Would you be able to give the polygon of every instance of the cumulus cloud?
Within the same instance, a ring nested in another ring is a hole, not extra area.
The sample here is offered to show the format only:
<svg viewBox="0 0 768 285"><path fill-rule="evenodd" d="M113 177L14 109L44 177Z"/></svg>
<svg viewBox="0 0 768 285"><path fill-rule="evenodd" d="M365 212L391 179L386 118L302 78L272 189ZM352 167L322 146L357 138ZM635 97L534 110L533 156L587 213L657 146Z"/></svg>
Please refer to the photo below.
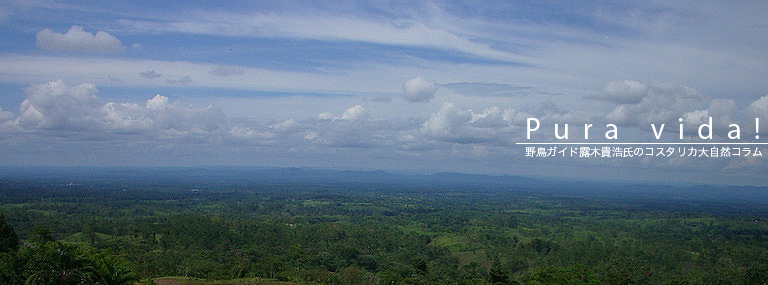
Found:
<svg viewBox="0 0 768 285"><path fill-rule="evenodd" d="M314 123L308 128L304 130L304 140L310 142L314 145L319 145L340 148L372 148L389 146L394 148L394 139L403 126L392 121L365 119L359 119L357 120L322 120Z"/></svg>
<svg viewBox="0 0 768 285"><path fill-rule="evenodd" d="M440 109L430 115L428 119L422 123L419 129L414 133L407 133L400 136L400 140L409 145L420 145L421 148L425 148L427 144L423 140L435 142L444 142L462 145L508 146L525 135L525 126L528 118L534 117L540 120L541 124L548 125L555 123L571 123L582 122L586 119L559 108L549 101L524 107L523 111L513 108L505 108L495 105L479 111L461 108L449 102L442 105Z"/></svg>
<svg viewBox="0 0 768 285"><path fill-rule="evenodd" d="M709 114L708 110L696 110L691 112L687 112L682 115L683 122L693 125L697 125L701 124L706 123L708 122Z"/></svg>
<svg viewBox="0 0 768 285"><path fill-rule="evenodd" d="M367 109L361 105L355 105L345 109L340 115L329 112L320 113L316 119L311 119L299 122L294 131L300 133L303 141L316 145L339 148L372 148L388 146L392 148L396 148L398 133L410 129L418 128L418 122L414 121L388 120L373 119Z"/></svg>
<svg viewBox="0 0 768 285"><path fill-rule="evenodd" d="M194 135L211 134L225 129L228 122L225 114L218 109L211 106L201 107L193 107L170 103L167 97L161 95L157 95L151 99L147 100L145 107L154 122L153 127L172 135L185 135L190 134Z"/></svg>
<svg viewBox="0 0 768 285"><path fill-rule="evenodd" d="M46 29L37 33L36 38L36 43L37 47L44 50L55 51L93 53L110 54L123 52L125 49L120 40L107 32L99 31L94 34L89 32L84 31L82 26L73 26L65 33L59 33Z"/></svg>
<svg viewBox="0 0 768 285"><path fill-rule="evenodd" d="M100 110L104 115L104 127L109 130L135 131L151 129L155 122L151 115L148 111L146 107L138 104L130 103L107 102Z"/></svg>
<svg viewBox="0 0 768 285"><path fill-rule="evenodd" d="M444 141L463 144L495 142L507 140L511 137L504 137L500 135L506 128L511 126L509 120L505 119L504 113L496 106L487 109L481 112L475 112L455 107L453 103L445 103L438 111L434 113L424 122L419 130L419 133L429 139Z"/></svg>
<svg viewBox="0 0 768 285"><path fill-rule="evenodd" d="M417 76L416 78L406 81L403 86L403 91L404 99L410 102L427 102L431 100L434 96L437 90L437 86L432 82L427 81Z"/></svg>
<svg viewBox="0 0 768 285"><path fill-rule="evenodd" d="M634 81L610 82L601 96L592 98L619 104L606 116L606 122L629 126L646 126L650 124L666 124L676 126L679 122L689 127L684 128L684 135L698 137L698 126L709 122L709 118L712 117L714 137L722 139L727 137L728 131L732 130L729 124L738 124L743 132L747 130L746 126L753 126L755 117L768 117L768 96L764 96L752 102L746 107L738 105L734 100L721 98L711 99L702 96L697 90L683 86L657 85L651 85ZM644 127L643 130L650 131Z"/></svg>
<svg viewBox="0 0 768 285"><path fill-rule="evenodd" d="M698 91L689 87L681 86L655 85L648 87L641 83L632 81L626 81L622 83L610 84L606 89L611 91L608 101L619 102L625 102L615 107L606 117L609 122L624 125L632 126L656 123L668 123L675 122L687 112L699 109L705 106L705 101Z"/></svg>
<svg viewBox="0 0 768 285"><path fill-rule="evenodd" d="M748 106L748 110L751 114L765 118L768 118L768 95L764 96L763 96L758 99L754 101Z"/></svg>
<svg viewBox="0 0 768 285"><path fill-rule="evenodd" d="M683 123L693 126L698 126L701 124L708 123L708 118L713 116L713 127L715 127L715 131L727 129L728 125L732 123L743 123L746 118L742 117L744 113L739 111L740 109L734 101L729 99L714 99L709 102L707 109L694 110L689 112L686 112L682 115ZM695 128L689 128L686 132L696 133L697 129Z"/></svg>
<svg viewBox="0 0 768 285"><path fill-rule="evenodd" d="M471 111L458 109L451 103L445 103L437 112L433 113L430 117L422 126L421 132L429 137L443 138L461 136L455 133L462 128L460 127L469 122L472 117Z"/></svg>
<svg viewBox="0 0 768 285"><path fill-rule="evenodd" d="M14 121L17 126L28 131L42 130L59 131L95 131L103 134L114 133L130 133L154 136L175 137L189 135L212 134L222 132L228 125L226 117L221 111L210 106L202 108L178 105L170 102L168 97L157 95L146 101L144 105L133 103L109 102L104 103L97 95L98 90L92 84L68 85L60 80L34 86L25 89L27 98L21 103L19 115ZM0 112L0 119L7 115Z"/></svg>
<svg viewBox="0 0 768 285"><path fill-rule="evenodd" d="M291 145L297 145L296 140L303 136L302 132L309 127L307 124L293 119L289 119L281 121L265 124L266 123L242 122L233 123L228 134L231 140L240 144L263 145L276 145L285 144L287 140L294 139Z"/></svg>
<svg viewBox="0 0 768 285"><path fill-rule="evenodd" d="M19 116L16 121L20 127L27 129L92 129L98 126L100 119L92 110L98 109L101 103L98 97L96 97L97 89L93 84L82 84L74 86L69 86L60 81L55 81L44 84L31 86L25 90L27 97L21 104Z"/></svg>
<svg viewBox="0 0 768 285"><path fill-rule="evenodd" d="M760 128L760 132L763 133L768 132L768 95L761 97L750 104L747 109L749 114L753 116L754 118L749 118L753 121L755 117L756 118L761 118Z"/></svg>
<svg viewBox="0 0 768 285"><path fill-rule="evenodd" d="M356 105L348 108L342 113L337 116L330 112L324 112L319 114L318 118L322 120L354 120L363 119L368 117L368 110L361 105Z"/></svg>
<svg viewBox="0 0 768 285"><path fill-rule="evenodd" d="M151 110L159 110L165 108L168 104L168 97L164 96L158 95L150 99L148 99L146 103L146 107Z"/></svg>
<svg viewBox="0 0 768 285"><path fill-rule="evenodd" d="M149 79L154 79L162 76L161 74L153 70L145 70L147 71L139 72L140 76Z"/></svg>
<svg viewBox="0 0 768 285"><path fill-rule="evenodd" d="M367 115L367 111L363 106L359 105L355 105L345 110L345 112L341 114L341 115L340 119L345 120L356 120L361 118Z"/></svg>
<svg viewBox="0 0 768 285"><path fill-rule="evenodd" d="M511 116L508 116L508 113L512 113L513 109L510 109L502 111L498 106L494 106L485 109L481 112L471 112L471 120L469 121L472 125L476 127L487 128L502 128L510 126L510 120Z"/></svg>
<svg viewBox="0 0 768 285"><path fill-rule="evenodd" d="M330 112L323 112L318 115L318 117L319 119L324 120L330 120L334 119L334 115Z"/></svg>
<svg viewBox="0 0 768 285"><path fill-rule="evenodd" d="M380 147L393 144L398 132L406 128L416 128L415 124L409 125L387 120L375 120L371 118L366 108L361 105L354 105L340 113L324 112L319 114L317 118L302 120L289 119L271 123L245 122L234 123L228 135L239 144L264 145L289 145L293 148L315 149L319 147L348 148L369 148Z"/></svg>

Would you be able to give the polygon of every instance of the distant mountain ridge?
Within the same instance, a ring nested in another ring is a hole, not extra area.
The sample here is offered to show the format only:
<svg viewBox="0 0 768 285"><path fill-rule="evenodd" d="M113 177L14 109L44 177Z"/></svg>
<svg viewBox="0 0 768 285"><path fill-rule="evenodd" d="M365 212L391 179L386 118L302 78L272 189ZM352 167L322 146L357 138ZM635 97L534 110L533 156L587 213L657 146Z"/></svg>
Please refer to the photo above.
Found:
<svg viewBox="0 0 768 285"><path fill-rule="evenodd" d="M556 179L536 178L508 175L492 175L445 172L430 174L396 174L380 170L368 171L307 168L281 168L212 166L210 167L126 167L0 167L0 179L39 179L79 184L119 181L172 184L177 183L214 185L219 184L334 185L359 186L399 189L405 191L439 191L445 189L469 191L521 191L533 193L555 193L565 195L593 197L606 197L639 199L658 198L674 201L678 199L689 200L746 202L768 204L768 187L744 186L720 186L710 185L674 186L657 183L651 184L632 182L608 181L589 181L561 178Z"/></svg>

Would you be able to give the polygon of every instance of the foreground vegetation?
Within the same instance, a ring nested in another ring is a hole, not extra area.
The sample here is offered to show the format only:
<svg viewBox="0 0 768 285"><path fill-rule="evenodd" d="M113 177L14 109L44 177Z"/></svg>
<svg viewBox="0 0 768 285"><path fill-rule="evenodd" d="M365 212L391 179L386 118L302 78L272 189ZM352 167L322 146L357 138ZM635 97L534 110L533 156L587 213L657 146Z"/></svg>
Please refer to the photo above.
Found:
<svg viewBox="0 0 768 285"><path fill-rule="evenodd" d="M285 184L280 185L155 183L115 181L76 185L47 180L0 180L0 211L21 241L15 244L3 240L0 262L0 283L7 284L75 284L77 280L103 284L128 284L140 279L146 281L166 276L167 284L207 284L201 279L220 280L214 284L276 284L299 283L346 284L480 284L484 283L521 284L765 284L768 280L768 227L763 204L735 205L741 211L734 214L732 205L667 200L596 198L506 190L436 188L402 189L390 186ZM124 280L107 280L105 276L119 276Z"/></svg>

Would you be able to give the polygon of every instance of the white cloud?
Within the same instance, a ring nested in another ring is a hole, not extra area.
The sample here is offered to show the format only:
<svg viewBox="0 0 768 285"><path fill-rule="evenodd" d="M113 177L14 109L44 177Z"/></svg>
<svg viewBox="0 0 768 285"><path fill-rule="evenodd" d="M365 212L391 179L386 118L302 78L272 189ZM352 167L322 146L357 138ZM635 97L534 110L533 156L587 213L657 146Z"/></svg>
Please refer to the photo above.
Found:
<svg viewBox="0 0 768 285"><path fill-rule="evenodd" d="M323 112L318 115L318 116L319 119L324 120L331 120L335 117L334 116L331 112Z"/></svg>
<svg viewBox="0 0 768 285"><path fill-rule="evenodd" d="M32 86L25 90L27 95L26 99L21 103L19 116L16 120L19 125L26 129L92 129L98 127L99 118L92 112L102 104L96 95L97 91L93 84L83 84L75 86L69 86L60 81L55 81L44 84Z"/></svg>
<svg viewBox="0 0 768 285"><path fill-rule="evenodd" d="M760 132L763 133L768 132L768 95L765 95L754 101L748 106L747 110L749 114L753 116L753 118L749 118L750 122L754 122L754 118L760 118ZM761 135L761 138L765 137L765 135Z"/></svg>
<svg viewBox="0 0 768 285"><path fill-rule="evenodd" d="M65 34L54 32L48 29L44 29L36 34L36 44L38 48L45 50L54 51L75 52L92 53L111 54L123 52L125 49L120 40L107 32L99 31L94 34L84 31L82 26L72 26Z"/></svg>
<svg viewBox="0 0 768 285"><path fill-rule="evenodd" d="M242 126L233 126L228 133L232 138L241 143L262 144L267 144L273 141L275 134L271 132L267 131L261 131L254 128L250 128Z"/></svg>
<svg viewBox="0 0 768 285"><path fill-rule="evenodd" d="M682 115L683 122L687 124L693 125L697 125L703 124L708 122L708 119L710 115L708 111L706 110L696 110L691 112L687 112Z"/></svg>
<svg viewBox="0 0 768 285"><path fill-rule="evenodd" d="M449 102L444 104L425 121L415 133L411 132L401 135L400 139L409 144L418 145L423 148L427 145L422 140L437 142L446 142L451 144L474 145L512 146L513 142L524 138L527 118L535 117L539 119L542 125L551 125L555 123L573 123L584 122L585 118L559 108L549 101L543 103L522 107L523 111L513 108L507 108L496 105L485 108L479 112L459 107L453 103ZM552 132L541 132L536 136L540 139L552 135Z"/></svg>
<svg viewBox="0 0 768 285"><path fill-rule="evenodd" d="M535 116L527 112L522 111L511 108L510 109L506 109L503 114L503 119L506 121L512 122L513 124L517 124L521 125L526 123L527 119Z"/></svg>
<svg viewBox="0 0 768 285"><path fill-rule="evenodd" d="M356 120L361 118L367 115L367 111L363 106L359 105L355 105L345 110L345 112L341 115L340 119L343 120Z"/></svg>
<svg viewBox="0 0 768 285"><path fill-rule="evenodd" d="M92 84L68 85L61 81L54 81L45 84L35 85L26 89L27 98L21 103L19 116L15 120L16 125L26 131L49 130L55 133L65 131L89 131L98 136L105 136L112 132L119 133L129 131L135 134L142 134L146 136L176 137L189 135L218 134L227 128L228 121L222 112L210 106L201 108L172 104L166 96L157 95L146 101L145 105L130 103L111 102L103 103L97 95L97 89Z"/></svg>
<svg viewBox="0 0 768 285"><path fill-rule="evenodd" d="M743 132L747 131L746 126L754 125L754 117L768 116L768 96L761 97L745 107L737 105L734 100L721 98L711 99L703 96L696 90L684 86L652 85L637 82L618 88L632 94L634 98L639 98L639 102L631 99L630 103L618 104L606 117L606 122L632 126L643 126L642 130L651 131L643 127L652 124L664 124L671 125L677 131L677 123L684 123L684 134L695 138L698 137L698 127L702 124L708 123L712 116L714 138L719 139L727 138L727 132L733 129L728 125L733 124L740 125L743 138ZM631 85L637 88L624 88Z"/></svg>
<svg viewBox="0 0 768 285"><path fill-rule="evenodd" d="M119 130L144 130L149 129L153 126L154 121L145 107L132 103L124 103L108 102L101 109L105 117L104 116L106 129Z"/></svg>
<svg viewBox="0 0 768 285"><path fill-rule="evenodd" d="M433 113L427 121L423 123L421 131L424 134L430 137L439 138L447 138L463 136L465 134L456 134L462 129L461 127L472 119L472 111L456 109L452 103L445 103L437 112Z"/></svg>
<svg viewBox="0 0 768 285"><path fill-rule="evenodd" d="M767 121L768 119L768 95L764 96L763 96L756 100L751 103L748 107L748 111L752 114L766 118Z"/></svg>
<svg viewBox="0 0 768 285"><path fill-rule="evenodd" d="M431 100L438 89L436 85L432 82L427 81L419 77L417 77L406 81L403 85L403 91L404 99L410 102L427 102Z"/></svg>
<svg viewBox="0 0 768 285"><path fill-rule="evenodd" d="M337 148L382 148L388 146L392 149L396 146L393 145L397 133L403 126L397 124L396 122L383 120L374 120L367 118L352 120L335 120L305 121L306 128L302 129L301 133L305 141L310 142L314 145Z"/></svg>
<svg viewBox="0 0 768 285"><path fill-rule="evenodd" d="M510 122L504 119L504 113L496 106L487 109L480 113L476 113L471 110L466 110L457 108L451 103L445 103L439 110L431 115L428 120L424 122L419 130L420 134L430 139L463 144L508 141L513 137L500 135L505 132L505 128L510 127Z"/></svg>
<svg viewBox="0 0 768 285"><path fill-rule="evenodd" d="M607 122L632 126L651 124L670 123L675 122L686 113L704 107L705 101L697 90L683 86L657 85L645 88L641 88L646 84L638 83L627 84L616 89L624 91L617 101L628 102L617 106L606 116Z"/></svg>
<svg viewBox="0 0 768 285"><path fill-rule="evenodd" d="M501 128L508 127L510 124L508 113L512 111L510 109L503 111L497 106L493 106L478 113L472 112L472 116L470 122L473 126L483 128Z"/></svg>
<svg viewBox="0 0 768 285"><path fill-rule="evenodd" d="M368 119L368 110L361 105L355 105L346 109L344 112L337 116L330 112L323 112L318 115L319 120L346 120L350 121L353 120Z"/></svg>
<svg viewBox="0 0 768 285"><path fill-rule="evenodd" d="M373 119L366 108L361 105L353 105L339 115L329 112L322 112L315 118L299 121L289 120L269 126L271 130L282 130L281 139L301 139L292 141L292 145L300 145L310 143L304 147L319 146L337 148L381 148L387 146L392 149L396 148L396 140L400 131L418 128L418 122L406 122L396 119L391 120Z"/></svg>
<svg viewBox="0 0 768 285"><path fill-rule="evenodd" d="M147 100L146 105L147 108L151 110L160 110L164 108L168 105L168 97L157 94L157 95L152 98Z"/></svg>
<svg viewBox="0 0 768 285"><path fill-rule="evenodd" d="M293 119L288 119L281 122L270 125L270 128L276 131L281 132L289 132L295 130L300 127L299 126L299 122Z"/></svg>
<svg viewBox="0 0 768 285"><path fill-rule="evenodd" d="M277 145L284 144L293 137L301 137L302 132L307 128L304 123L291 119L269 124L255 123L252 122L248 123L243 122L233 123L231 128L228 134L233 141L240 144L261 145ZM292 145L297 145L294 141Z"/></svg>
<svg viewBox="0 0 768 285"><path fill-rule="evenodd" d="M709 103L707 110L706 108L707 115L713 117L713 124L717 132L719 130L723 130L727 129L728 125L732 123L744 123L746 113L742 111L744 107L737 106L736 102L730 99L712 99Z"/></svg>

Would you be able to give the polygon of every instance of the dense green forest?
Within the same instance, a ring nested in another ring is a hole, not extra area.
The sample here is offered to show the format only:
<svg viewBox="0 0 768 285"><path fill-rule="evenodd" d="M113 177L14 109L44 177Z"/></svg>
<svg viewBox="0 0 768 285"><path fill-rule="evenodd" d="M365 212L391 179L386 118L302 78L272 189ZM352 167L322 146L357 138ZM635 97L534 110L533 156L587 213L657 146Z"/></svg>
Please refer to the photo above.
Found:
<svg viewBox="0 0 768 285"><path fill-rule="evenodd" d="M515 189L430 186L412 188L360 183L230 183L219 181L209 183L106 180L75 184L55 179L0 179L0 212L4 217L0 225L0 284L75 284L79 282L101 284L130 284L170 276L218 280L311 284L752 284L768 283L768 224L764 204L703 202L683 199L625 198L566 194Z"/></svg>

